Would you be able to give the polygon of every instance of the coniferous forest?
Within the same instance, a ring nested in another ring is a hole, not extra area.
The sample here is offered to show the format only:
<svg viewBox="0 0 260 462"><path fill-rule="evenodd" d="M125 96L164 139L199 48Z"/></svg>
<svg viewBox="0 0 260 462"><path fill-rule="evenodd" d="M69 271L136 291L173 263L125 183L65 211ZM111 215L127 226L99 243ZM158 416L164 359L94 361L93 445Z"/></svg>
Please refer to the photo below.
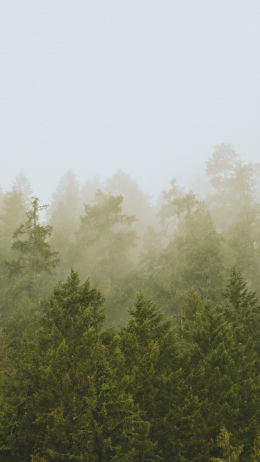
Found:
<svg viewBox="0 0 260 462"><path fill-rule="evenodd" d="M0 462L145 462L260 462L260 380L259 369L260 345L260 167L245 162L231 146L223 144L215 147L205 167L206 177L204 191L194 185L194 190L185 189L174 180L156 202L151 200L128 175L120 171L105 182L89 181L81 185L71 170L64 176L48 205L34 195L26 178L21 175L15 179L12 189L0 195Z"/></svg>

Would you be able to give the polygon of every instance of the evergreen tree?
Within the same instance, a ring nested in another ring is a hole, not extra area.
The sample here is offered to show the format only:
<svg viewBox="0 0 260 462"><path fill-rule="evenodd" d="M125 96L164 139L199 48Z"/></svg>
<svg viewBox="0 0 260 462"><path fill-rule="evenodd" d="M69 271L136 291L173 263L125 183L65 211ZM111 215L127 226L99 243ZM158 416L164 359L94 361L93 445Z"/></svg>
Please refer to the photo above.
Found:
<svg viewBox="0 0 260 462"><path fill-rule="evenodd" d="M255 293L249 290L246 283L239 272L233 269L231 273L225 294L229 303L226 307L225 317L231 323L233 334L235 338L237 347L237 353L239 365L238 369L241 377L239 384L240 405L239 418L240 437L244 444L245 448L242 460L248 460L251 447L258 431L260 420L260 403L259 399L260 395L260 376L259 359L260 351L259 347L260 325L260 307Z"/></svg>
<svg viewBox="0 0 260 462"><path fill-rule="evenodd" d="M128 175L122 171L118 171L117 173L110 178L107 182L106 187L106 191L110 194L123 197L123 212L136 217L136 221L134 225L135 230L142 236L149 225L151 225L154 219L154 211L149 202L148 196L140 189L136 181L135 181Z"/></svg>
<svg viewBox="0 0 260 462"><path fill-rule="evenodd" d="M249 289L247 284L243 278L240 272L233 268L231 271L230 277L225 292L225 297L230 303L228 314L229 318L233 325L238 342L243 343L245 346L253 343L253 347L260 353L259 347L260 325L260 306L255 292Z"/></svg>
<svg viewBox="0 0 260 462"><path fill-rule="evenodd" d="M243 450L243 445L237 446L238 447L233 447L231 443L231 435L227 430L225 427L222 427L217 437L217 444L218 448L220 448L223 454L223 457L219 458L212 458L211 461L214 462L238 462L240 458L240 456Z"/></svg>
<svg viewBox="0 0 260 462"><path fill-rule="evenodd" d="M255 439L254 442L250 458L250 462L258 462L260 459L260 435L258 434L257 434Z"/></svg>
<svg viewBox="0 0 260 462"><path fill-rule="evenodd" d="M99 284L107 296L111 288L114 281L126 276L130 268L130 250L135 243L136 233L132 228L135 218L122 212L122 206L123 200L122 196L112 196L99 191L93 205L85 205L85 213L81 218L81 223L79 231L77 234L77 241L75 251L75 265L80 271L80 275L91 277L95 284Z"/></svg>
<svg viewBox="0 0 260 462"><path fill-rule="evenodd" d="M5 271L3 274L4 284L1 300L4 311L14 311L15 306L23 305L33 302L39 303L42 297L47 294L52 282L53 272L58 262L57 252L53 252L48 241L51 234L51 227L40 222L40 212L45 206L40 206L38 198L33 198L32 202L25 221L14 233L12 247L14 258L6 262Z"/></svg>
<svg viewBox="0 0 260 462"><path fill-rule="evenodd" d="M223 307L202 299L196 294L191 294L187 302L184 319L182 324L183 350L186 351L184 365L186 381L190 386L199 403L200 410L195 420L195 427L202 438L198 449L193 456L192 461L208 462L210 456L214 454L215 440L219 427L223 424L233 432L237 431L241 399L239 391L239 384L241 379L239 367L239 358L237 352L237 344L234 338L231 324L226 319Z"/></svg>
<svg viewBox="0 0 260 462"><path fill-rule="evenodd" d="M212 155L207 164L207 171L214 189L208 199L208 203L215 223L218 231L221 232L225 241L225 257L228 266L235 266L240 268L256 290L258 290L258 283L260 272L259 258L260 246L260 224L259 215L260 199L259 190L260 168L259 164L254 165L243 163L239 156L235 152L231 146L222 144L216 147Z"/></svg>
<svg viewBox="0 0 260 462"><path fill-rule="evenodd" d="M173 460L177 462L189 462L191 451L196 451L197 447L194 443L196 431L193 420L198 408L196 400L194 400L190 389L185 382L182 367L182 360L179 343L175 331L168 322L164 320L160 312L156 310L152 303L139 296L135 307L131 312L131 317L127 327L121 332L121 347L124 354L129 378L129 390L142 412L145 419L149 420L151 427L151 436L158 448L158 454L165 460Z"/></svg>
<svg viewBox="0 0 260 462"><path fill-rule="evenodd" d="M0 454L3 461L15 460L28 461L32 455L35 460L62 461L74 461L87 460L95 462L107 461L122 462L156 461L155 445L149 439L149 425L141 416L126 388L127 381L122 375L120 355L113 336L101 332L104 317L102 307L103 298L97 290L91 289L88 282L81 286L77 273L72 272L66 283L58 285L46 307L37 341L24 346L24 359L6 390L5 411L1 419L1 439Z"/></svg>
<svg viewBox="0 0 260 462"><path fill-rule="evenodd" d="M145 292L150 294L155 299L169 312L181 316L183 301L186 292L192 287L199 288L204 296L214 300L218 300L222 291L224 270L223 266L221 238L216 231L212 220L205 204L197 199L192 193L184 195L177 193L169 194L167 198L168 207L162 211L171 213L172 218L171 225L172 233L167 235L167 243L157 259L146 260L145 273L148 282L145 286Z"/></svg>
<svg viewBox="0 0 260 462"><path fill-rule="evenodd" d="M0 255L3 259L8 258L12 244L13 235L16 230L25 219L31 192L30 186L27 179L20 174L16 179L11 190L4 194L0 215Z"/></svg>
<svg viewBox="0 0 260 462"><path fill-rule="evenodd" d="M76 177L72 171L69 171L62 179L59 185L48 210L48 218L53 230L50 243L59 253L62 263L62 268L59 269L63 272L62 276L71 268L71 248L75 242L75 235L80 223L80 217L83 207L81 196L80 186Z"/></svg>

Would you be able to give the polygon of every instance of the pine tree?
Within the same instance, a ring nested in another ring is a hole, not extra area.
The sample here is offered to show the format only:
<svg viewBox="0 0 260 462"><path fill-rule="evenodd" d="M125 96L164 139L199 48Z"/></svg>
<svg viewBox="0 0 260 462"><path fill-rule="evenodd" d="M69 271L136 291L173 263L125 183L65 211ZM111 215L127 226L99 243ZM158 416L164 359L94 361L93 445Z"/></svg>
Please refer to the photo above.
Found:
<svg viewBox="0 0 260 462"><path fill-rule="evenodd" d="M40 212L47 206L40 206L38 197L32 200L30 211L28 211L26 221L14 232L12 248L15 258L7 263L7 276L11 279L13 288L15 293L25 294L33 300L39 301L41 295L46 293L46 284L51 282L52 273L58 262L58 253L52 250L49 243L49 239L53 228L40 222Z"/></svg>

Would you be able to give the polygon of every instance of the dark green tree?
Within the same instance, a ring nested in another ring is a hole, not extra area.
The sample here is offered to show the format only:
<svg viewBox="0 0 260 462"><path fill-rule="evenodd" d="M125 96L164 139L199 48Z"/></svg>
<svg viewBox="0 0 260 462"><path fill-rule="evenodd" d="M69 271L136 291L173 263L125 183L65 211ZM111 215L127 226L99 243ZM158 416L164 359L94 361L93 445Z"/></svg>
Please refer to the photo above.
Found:
<svg viewBox="0 0 260 462"><path fill-rule="evenodd" d="M122 356L119 351L116 339L112 334L101 333L104 316L102 306L103 300L101 295L96 289L91 289L88 282L81 286L77 272L72 272L66 283L58 285L46 306L37 339L33 344L29 339L23 346L23 360L5 390L5 407L0 421L1 437L0 456L3 461L17 460L28 461L32 455L34 460L63 461L78 461L83 460L97 462L107 461L122 462L156 461L155 447L149 437L150 424L143 419L131 396L126 390L127 380L122 373Z"/></svg>
<svg viewBox="0 0 260 462"><path fill-rule="evenodd" d="M194 416L198 410L197 400L193 398L190 387L185 383L182 365L183 360L176 331L169 321L165 321L160 313L149 300L145 300L143 296L139 296L135 307L131 312L131 317L127 326L121 333L121 348L124 354L127 368L126 372L129 376L129 390L142 412L145 419L150 422L152 439L157 444L158 454L164 460L173 460L177 462L189 461L191 452L197 450L196 437L196 429L194 425Z"/></svg>
<svg viewBox="0 0 260 462"><path fill-rule="evenodd" d="M239 367L239 357L237 353L237 345L233 333L232 325L227 321L224 308L216 304L203 299L195 292L190 294L185 307L181 333L183 340L182 346L185 359L184 367L186 382L191 388L194 395L198 400L200 409L194 422L196 430L201 437L196 453L192 454L192 462L208 462L211 456L215 455L215 440L221 425L225 425L236 437L240 438L237 430L241 399L239 391L239 385L241 378Z"/></svg>
<svg viewBox="0 0 260 462"><path fill-rule="evenodd" d="M214 462L237 462L240 460L240 456L243 450L243 445L240 445L236 447L233 447L231 443L231 438L232 436L225 427L221 427L220 431L217 437L217 445L220 449L222 453L222 457L212 458L211 461Z"/></svg>
<svg viewBox="0 0 260 462"><path fill-rule="evenodd" d="M238 367L241 378L239 384L240 405L239 414L239 420L240 436L245 448L242 460L249 460L250 450L259 431L260 417L260 399L260 369L259 364L260 350L259 346L260 328L260 306L255 292L250 290L239 272L233 268L228 282L225 295L229 303L226 307L225 315L227 320L230 322L237 347L237 353L239 365Z"/></svg>

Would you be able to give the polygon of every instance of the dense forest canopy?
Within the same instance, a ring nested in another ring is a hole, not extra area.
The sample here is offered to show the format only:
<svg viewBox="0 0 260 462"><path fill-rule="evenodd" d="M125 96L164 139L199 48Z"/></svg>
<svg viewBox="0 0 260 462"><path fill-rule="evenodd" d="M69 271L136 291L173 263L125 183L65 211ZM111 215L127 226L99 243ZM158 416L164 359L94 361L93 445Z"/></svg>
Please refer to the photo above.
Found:
<svg viewBox="0 0 260 462"><path fill-rule="evenodd" d="M259 372L260 302L260 166L245 163L230 145L217 145L206 165L208 189L204 196L181 187L174 178L156 203L152 203L136 182L123 172L118 172L105 183L90 181L81 186L71 170L62 179L49 206L34 197L28 181L20 174L9 192L0 191L0 459L4 462L44 462L48 461L121 462L161 461L186 462L260 462L260 376Z"/></svg>

